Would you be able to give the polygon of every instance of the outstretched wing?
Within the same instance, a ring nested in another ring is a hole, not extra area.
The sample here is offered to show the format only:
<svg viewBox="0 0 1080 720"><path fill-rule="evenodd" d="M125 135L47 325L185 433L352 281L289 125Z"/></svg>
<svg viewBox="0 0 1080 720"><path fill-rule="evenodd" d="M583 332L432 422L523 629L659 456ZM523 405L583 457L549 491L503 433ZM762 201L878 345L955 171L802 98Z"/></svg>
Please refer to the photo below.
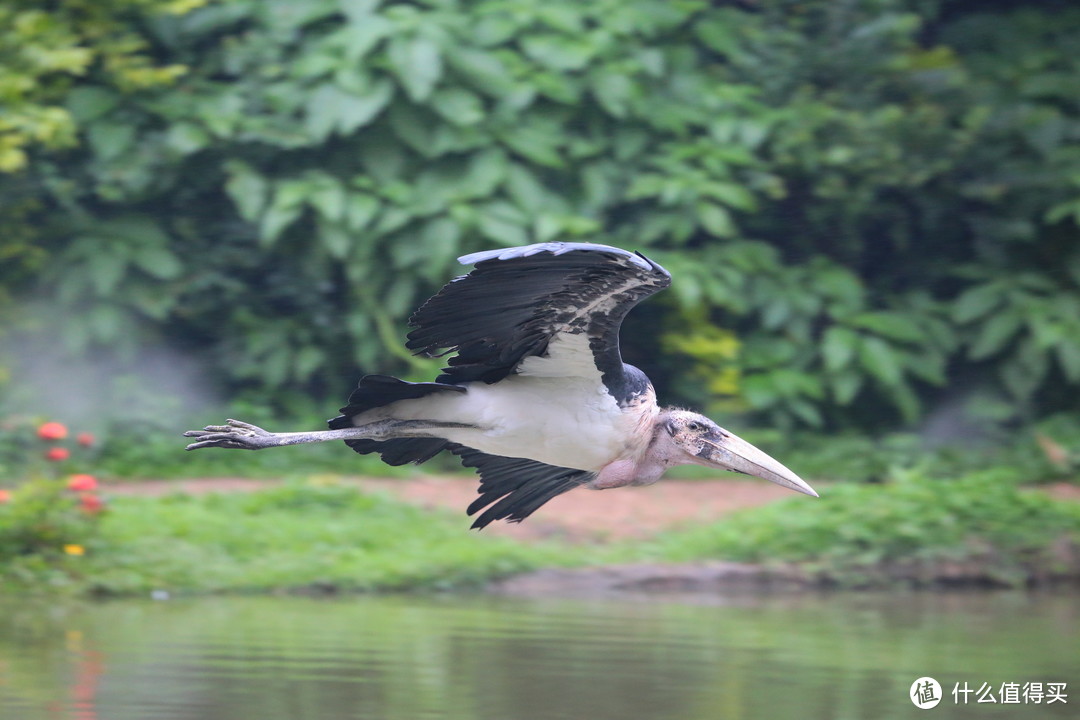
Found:
<svg viewBox="0 0 1080 720"><path fill-rule="evenodd" d="M593 472L554 466L527 459L489 455L473 449L458 445L450 447L451 452L459 456L464 466L478 469L481 479L478 498L466 509L469 516L484 510L475 520L471 527L481 529L496 520L505 519L509 522L520 522L554 497L587 483L597 475Z"/></svg>
<svg viewBox="0 0 1080 720"><path fill-rule="evenodd" d="M631 388L637 395L643 375L621 361L618 332L625 315L641 300L671 284L670 274L659 265L640 254L600 244L552 242L476 253L460 258L460 262L477 266L472 272L449 283L411 316L407 347L431 358L455 353L437 382L456 383L479 381L495 383L514 373L577 376L598 371L609 391L622 402ZM529 357L546 358L542 363L523 364ZM583 355L591 367L582 367Z"/></svg>

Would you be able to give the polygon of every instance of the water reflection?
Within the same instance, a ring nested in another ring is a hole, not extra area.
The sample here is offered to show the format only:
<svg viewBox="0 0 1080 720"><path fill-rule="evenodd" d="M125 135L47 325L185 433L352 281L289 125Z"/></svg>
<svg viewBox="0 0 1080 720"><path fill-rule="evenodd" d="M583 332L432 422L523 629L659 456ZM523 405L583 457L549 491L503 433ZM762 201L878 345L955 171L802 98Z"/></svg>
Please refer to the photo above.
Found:
<svg viewBox="0 0 1080 720"><path fill-rule="evenodd" d="M937 717L1016 717L1019 707L952 704L952 683L1067 682L1075 696L1070 703L1024 707L1022 717L1073 717L1080 700L1080 604L1076 595L991 594L899 594L790 595L724 601L704 597L588 600L514 599L485 596L411 597L359 597L329 600L271 597L119 602L57 606L22 601L0 604L0 717L22 720L65 718L116 720L153 718L210 720L340 718L451 718L534 719L875 718L909 717L918 710L905 699L909 684L920 675L934 675L945 687L946 700L934 710Z"/></svg>

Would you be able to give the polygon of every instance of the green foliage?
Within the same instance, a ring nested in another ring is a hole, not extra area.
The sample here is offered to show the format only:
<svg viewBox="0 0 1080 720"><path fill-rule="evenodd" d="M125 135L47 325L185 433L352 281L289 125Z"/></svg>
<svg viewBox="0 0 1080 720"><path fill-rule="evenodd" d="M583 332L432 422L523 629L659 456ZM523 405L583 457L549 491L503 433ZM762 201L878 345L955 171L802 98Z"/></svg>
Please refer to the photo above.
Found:
<svg viewBox="0 0 1080 720"><path fill-rule="evenodd" d="M21 320L77 353L103 349L132 359L144 347L166 343L203 357L229 390L262 399L338 395L361 370L428 378L438 363L413 358L400 347L403 323L413 308L456 271L455 255L482 247L551 240L597 240L647 251L677 276L670 299L649 311L655 325L687 328L657 347L628 335L627 351L680 400L758 414L781 426L886 426L915 421L961 377L1022 418L1075 407L1077 394L1053 391L1080 383L1079 153L1078 59L1070 44L1080 13L1071 8L967 8L942 15L937 0L771 1L750 7L659 0L424 2L212 2L208 4L117 0L92 11L72 1L47 22L37 13L20 32L59 57L44 66L11 65L16 76L42 79L41 90L19 100L64 112L69 129L39 139L23 173L0 179L0 193L16 212L13 228L35 228L0 240L1 284L58 302ZM68 21L82 11L108 28L79 36ZM25 43L4 50L23 58Z"/></svg>
<svg viewBox="0 0 1080 720"><path fill-rule="evenodd" d="M1061 548L1070 547L1073 557L1080 542L1080 504L1055 501L1036 491L1022 490L995 471L985 471L954 480L937 480L919 472L897 473L890 482L880 485L847 485L830 487L819 502L792 500L741 513L714 525L673 534L658 543L660 556L670 560L717 558L757 562L798 562L818 579L848 585L887 584L891 582L930 584L950 579L1020 586L1034 578L1077 571Z"/></svg>
<svg viewBox="0 0 1080 720"><path fill-rule="evenodd" d="M79 79L92 75L124 93L167 84L184 72L182 65L158 65L154 62L147 39L131 21L142 14L152 15L159 12L181 14L204 4L206 0L113 0L92 3L70 0L45 10L38 3L13 0L0 7L0 23L7 29L0 39L0 99L5 111L0 118L0 173L22 171L28 164L28 151L36 146L57 150L76 144L77 119L88 112L99 112L103 103L100 94L84 90L71 90Z"/></svg>
<svg viewBox="0 0 1080 720"><path fill-rule="evenodd" d="M346 591L460 587L559 560L553 549L530 548L508 541L467 532L464 518L428 512L378 496L364 495L349 487L304 483L253 493L155 498L117 497L102 522L100 540L81 557L69 558L61 569L0 563L0 578L32 588L44 579L73 591L112 594L128 594L164 590L176 593L271 590L281 588Z"/></svg>
<svg viewBox="0 0 1080 720"><path fill-rule="evenodd" d="M0 502L0 566L10 564L15 575L33 568L54 568L70 562L64 555L80 555L88 549L95 549L99 544L100 510L96 502L91 512L82 504L81 497L67 488L66 482L62 480L38 477L22 484L4 502Z"/></svg>
<svg viewBox="0 0 1080 720"><path fill-rule="evenodd" d="M881 482L897 472L914 471L941 477L959 477L970 473L993 470L1000 481L1016 484L1030 484L1069 480L1080 466L1080 418L1073 414L1057 414L1021 430L996 428L992 422L962 428L969 436L936 437L932 434L924 437L911 433L895 432L875 436L856 431L821 433L805 431L793 435L765 429L747 433L748 438L797 470L805 479L825 481ZM972 410L970 415L989 411Z"/></svg>

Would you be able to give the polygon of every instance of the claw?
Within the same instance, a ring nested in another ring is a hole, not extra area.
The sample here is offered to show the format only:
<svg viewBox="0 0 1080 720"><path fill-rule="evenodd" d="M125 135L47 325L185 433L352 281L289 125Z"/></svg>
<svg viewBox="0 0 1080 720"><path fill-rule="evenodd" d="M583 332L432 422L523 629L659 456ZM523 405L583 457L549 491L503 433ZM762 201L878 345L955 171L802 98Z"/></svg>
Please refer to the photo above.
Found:
<svg viewBox="0 0 1080 720"><path fill-rule="evenodd" d="M203 441L192 443L186 446L185 450L192 450L213 447L244 449L248 447L242 444L229 440L203 440Z"/></svg>
<svg viewBox="0 0 1080 720"><path fill-rule="evenodd" d="M266 434L266 431L259 427L249 423L233 419L227 419L228 426L249 430L261 434Z"/></svg>
<svg viewBox="0 0 1080 720"><path fill-rule="evenodd" d="M259 442L260 439L268 438L272 434L254 425L233 419L228 419L225 425L208 425L202 430L194 430L183 432L184 437L198 438L199 440L188 445L186 449L191 450L214 447L241 449L259 449L266 446L265 442Z"/></svg>

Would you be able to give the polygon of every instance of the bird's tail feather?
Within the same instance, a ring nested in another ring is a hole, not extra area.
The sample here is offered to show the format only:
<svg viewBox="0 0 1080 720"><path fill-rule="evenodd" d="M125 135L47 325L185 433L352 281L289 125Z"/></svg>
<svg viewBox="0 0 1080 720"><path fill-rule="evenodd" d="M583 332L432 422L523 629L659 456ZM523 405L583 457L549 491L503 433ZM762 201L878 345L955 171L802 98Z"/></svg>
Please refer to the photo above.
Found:
<svg viewBox="0 0 1080 720"><path fill-rule="evenodd" d="M481 529L496 520L520 522L554 497L587 483L596 476L593 472L549 465L532 460L490 455L460 445L450 447L451 452L460 456L464 466L478 469L481 476L479 496L466 510L470 516L480 513L471 527Z"/></svg>
<svg viewBox="0 0 1080 720"><path fill-rule="evenodd" d="M404 381L387 375L368 375L363 377L349 399L349 404L340 409L341 415L329 420L328 424L331 429L354 427L353 418L367 411L403 400L418 399L432 394L451 392L463 393L467 390L462 386L439 383L416 383ZM401 465L409 463L420 464L430 459L449 446L449 442L440 438L397 438L381 441L364 439L346 440L346 444L360 454L379 453L383 461L390 465Z"/></svg>

